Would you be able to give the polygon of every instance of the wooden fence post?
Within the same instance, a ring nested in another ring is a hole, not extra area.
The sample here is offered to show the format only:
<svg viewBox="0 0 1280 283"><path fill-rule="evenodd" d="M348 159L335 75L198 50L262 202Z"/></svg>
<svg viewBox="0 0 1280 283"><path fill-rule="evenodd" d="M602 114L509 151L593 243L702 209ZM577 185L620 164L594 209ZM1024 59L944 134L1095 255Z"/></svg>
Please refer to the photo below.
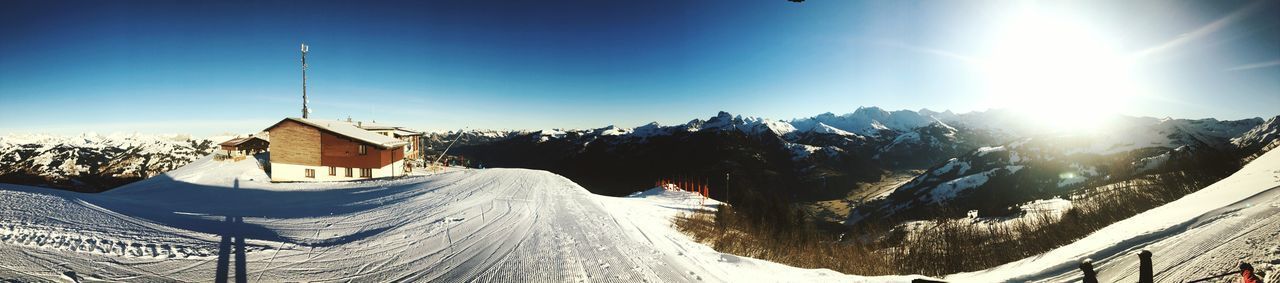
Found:
<svg viewBox="0 0 1280 283"><path fill-rule="evenodd" d="M1092 260L1087 258L1080 262L1079 267L1084 274L1083 283L1098 283L1096 273L1093 269Z"/></svg>
<svg viewBox="0 0 1280 283"><path fill-rule="evenodd" d="M1150 251L1143 249L1138 255L1140 259L1140 266L1139 283L1154 283L1152 261L1152 254Z"/></svg>

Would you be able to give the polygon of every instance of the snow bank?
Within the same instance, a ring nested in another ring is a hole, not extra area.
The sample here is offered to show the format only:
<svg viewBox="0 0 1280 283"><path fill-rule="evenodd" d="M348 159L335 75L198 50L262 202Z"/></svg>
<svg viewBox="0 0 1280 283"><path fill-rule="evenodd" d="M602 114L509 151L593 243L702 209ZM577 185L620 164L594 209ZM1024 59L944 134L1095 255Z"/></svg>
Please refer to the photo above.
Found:
<svg viewBox="0 0 1280 283"><path fill-rule="evenodd" d="M685 264L703 269L708 276L698 278L704 280L731 282L906 282L922 276L889 276L869 277L844 274L827 269L804 269L752 258L717 252L712 248L697 242L673 228L672 219L680 213L702 210L711 212L721 203L712 199L703 200L699 195L689 192L664 190L660 188L655 188L620 198L600 196L595 197L622 226L624 231L634 240L644 242L667 254L674 254Z"/></svg>

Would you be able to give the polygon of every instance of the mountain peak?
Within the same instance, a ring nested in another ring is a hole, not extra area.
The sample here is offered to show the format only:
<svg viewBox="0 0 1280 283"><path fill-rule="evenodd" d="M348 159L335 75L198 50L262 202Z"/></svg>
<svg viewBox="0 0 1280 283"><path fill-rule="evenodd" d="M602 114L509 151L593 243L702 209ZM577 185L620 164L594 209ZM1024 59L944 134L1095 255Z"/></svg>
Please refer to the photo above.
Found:
<svg viewBox="0 0 1280 283"><path fill-rule="evenodd" d="M856 134L836 128L821 122L818 122L815 126L809 130L815 133L832 134L843 136L858 136Z"/></svg>
<svg viewBox="0 0 1280 283"><path fill-rule="evenodd" d="M858 116L865 116L863 117L869 116L882 117L887 116L891 113L883 109L875 106L859 106L851 115Z"/></svg>

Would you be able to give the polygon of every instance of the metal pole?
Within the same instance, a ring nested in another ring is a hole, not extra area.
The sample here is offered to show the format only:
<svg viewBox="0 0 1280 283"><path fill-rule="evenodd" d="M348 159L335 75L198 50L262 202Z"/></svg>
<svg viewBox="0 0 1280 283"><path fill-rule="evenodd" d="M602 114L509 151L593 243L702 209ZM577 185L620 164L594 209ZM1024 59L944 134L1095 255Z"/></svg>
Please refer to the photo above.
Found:
<svg viewBox="0 0 1280 283"><path fill-rule="evenodd" d="M307 65L305 59L305 57L308 52L308 47L304 42L301 48L302 60L301 58L302 66L302 85L303 99L302 118L309 118L309 112L307 99L306 84L306 75Z"/></svg>
<svg viewBox="0 0 1280 283"><path fill-rule="evenodd" d="M438 163L444 156L454 143L455 143L459 140L461 136L465 134L461 128L459 132L458 136L447 146L433 163Z"/></svg>

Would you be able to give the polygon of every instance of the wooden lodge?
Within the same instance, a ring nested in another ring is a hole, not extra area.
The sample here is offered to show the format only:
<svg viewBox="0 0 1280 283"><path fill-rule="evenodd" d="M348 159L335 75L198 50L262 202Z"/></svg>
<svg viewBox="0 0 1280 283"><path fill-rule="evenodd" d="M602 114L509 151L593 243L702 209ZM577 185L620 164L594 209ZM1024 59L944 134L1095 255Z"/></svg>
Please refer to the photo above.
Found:
<svg viewBox="0 0 1280 283"><path fill-rule="evenodd" d="M286 118L266 129L272 139L269 145L272 181L338 181L403 176L408 171L404 165L407 149L410 143L396 137L362 128L363 123L343 121L297 118Z"/></svg>
<svg viewBox="0 0 1280 283"><path fill-rule="evenodd" d="M251 135L247 137L239 137L220 143L220 147L226 155L231 157L249 155L255 154L267 151L269 148L269 141L268 139L258 136Z"/></svg>

